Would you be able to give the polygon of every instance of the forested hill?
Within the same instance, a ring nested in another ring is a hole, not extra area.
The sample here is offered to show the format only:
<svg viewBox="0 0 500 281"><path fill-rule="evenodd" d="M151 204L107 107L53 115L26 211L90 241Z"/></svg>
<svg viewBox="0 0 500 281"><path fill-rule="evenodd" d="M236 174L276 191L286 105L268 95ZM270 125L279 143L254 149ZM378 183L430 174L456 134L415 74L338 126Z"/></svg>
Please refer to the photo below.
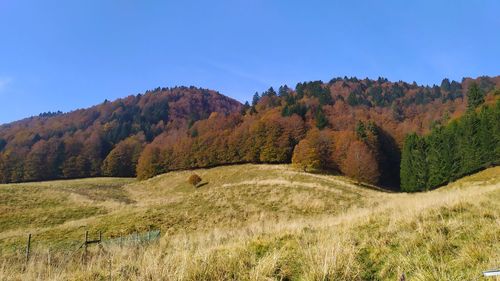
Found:
<svg viewBox="0 0 500 281"><path fill-rule="evenodd" d="M63 114L61 112L49 113L0 126L0 182L12 182L42 180L60 178L71 178L107 175L133 176L138 156L144 145L163 132L184 129L201 119L206 119L213 111L228 114L232 112L239 112L242 106L239 102L214 91L189 87L178 87L174 88L158 88L139 95L131 96L111 102L107 101L99 105ZM125 162L126 170L117 170L113 167L103 166L105 158L113 151L127 150L133 154L119 160Z"/></svg>
<svg viewBox="0 0 500 281"><path fill-rule="evenodd" d="M426 86L403 82L391 82L383 78L376 80L349 78L336 78L326 83L319 81L299 83L294 89L284 86L255 94L252 102L245 105L212 91L194 88L157 89L138 95L65 114L51 113L0 126L0 182L11 182L104 175L109 176L137 176L147 178L167 171L236 163L292 163L305 170L325 170L342 173L365 182L395 187L399 186L400 151L405 137L408 133L426 134L435 127L457 118L467 111L468 89L476 86L485 103L493 103L500 95L500 76L494 77L465 78L460 82L444 79L440 85Z"/></svg>

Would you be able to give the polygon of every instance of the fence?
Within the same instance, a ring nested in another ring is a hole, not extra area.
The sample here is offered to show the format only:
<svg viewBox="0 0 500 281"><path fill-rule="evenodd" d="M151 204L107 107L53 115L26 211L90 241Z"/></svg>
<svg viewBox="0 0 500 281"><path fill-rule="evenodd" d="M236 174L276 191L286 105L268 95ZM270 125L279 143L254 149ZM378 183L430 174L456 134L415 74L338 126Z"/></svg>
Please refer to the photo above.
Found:
<svg viewBox="0 0 500 281"><path fill-rule="evenodd" d="M150 230L150 231L142 233L137 233L137 232L126 236L122 236L114 238L107 239L103 241L102 240L102 244L107 245L111 245L111 244L123 246L138 244L143 243L147 243L153 241L154 241L160 238L161 232L160 230Z"/></svg>
<svg viewBox="0 0 500 281"><path fill-rule="evenodd" d="M75 252L81 249L83 249L86 253L89 246L93 244L97 244L101 247L106 246L116 245L123 246L131 246L145 243L149 243L159 239L161 236L161 230L151 230L141 233L137 232L124 236L115 237L106 239L102 237L102 232L98 231L98 238L94 239L89 239L89 232L85 230L84 239L80 245ZM28 236L25 253L26 257L25 257L27 264L31 256L32 251L32 242L34 238L31 233Z"/></svg>

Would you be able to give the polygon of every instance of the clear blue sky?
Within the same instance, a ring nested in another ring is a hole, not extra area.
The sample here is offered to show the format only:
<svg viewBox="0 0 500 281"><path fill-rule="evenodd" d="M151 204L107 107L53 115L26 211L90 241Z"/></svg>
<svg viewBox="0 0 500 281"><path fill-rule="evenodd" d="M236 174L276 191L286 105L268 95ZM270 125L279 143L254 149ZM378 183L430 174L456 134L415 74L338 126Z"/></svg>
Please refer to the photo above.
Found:
<svg viewBox="0 0 500 281"><path fill-rule="evenodd" d="M444 76L458 80L465 76L500 75L500 0L468 1L323 1L261 0L189 1L77 0L73 1L31 0L0 0L0 124L47 111L67 111L92 105L161 86L191 85L215 89L240 101L249 100L254 92L283 84L293 86L299 81L320 79L326 81L335 76L379 77L428 84L439 83Z"/></svg>

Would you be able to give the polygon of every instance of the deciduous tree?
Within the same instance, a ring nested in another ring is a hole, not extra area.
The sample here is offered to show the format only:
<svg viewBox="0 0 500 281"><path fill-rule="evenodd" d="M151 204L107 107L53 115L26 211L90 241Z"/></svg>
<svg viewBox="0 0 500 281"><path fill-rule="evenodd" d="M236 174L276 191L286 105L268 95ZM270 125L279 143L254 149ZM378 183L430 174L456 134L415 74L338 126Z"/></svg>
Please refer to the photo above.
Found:
<svg viewBox="0 0 500 281"><path fill-rule="evenodd" d="M360 141L354 141L349 147L346 158L341 165L341 169L344 174L357 180L361 182L364 182L372 184L377 184L380 174L376 157L375 157L366 144Z"/></svg>

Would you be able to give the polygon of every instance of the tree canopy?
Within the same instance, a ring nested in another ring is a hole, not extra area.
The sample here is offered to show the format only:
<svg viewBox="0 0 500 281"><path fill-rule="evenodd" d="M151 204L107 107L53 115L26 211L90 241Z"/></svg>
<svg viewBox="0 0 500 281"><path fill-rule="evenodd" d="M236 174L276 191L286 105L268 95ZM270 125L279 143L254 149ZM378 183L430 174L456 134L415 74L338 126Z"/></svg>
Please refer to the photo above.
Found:
<svg viewBox="0 0 500 281"><path fill-rule="evenodd" d="M408 135L405 141L402 153L401 168L401 189L405 191L424 191L442 185L478 170L500 162L500 99L496 104L482 107L479 112L469 111L463 116L446 125L435 127L430 134L423 136L412 134Z"/></svg>
<svg viewBox="0 0 500 281"><path fill-rule="evenodd" d="M13 182L97 176L135 176L144 179L173 170L198 168L240 163L291 163L303 170L314 170L346 174L361 181L396 188L400 181L400 167L402 185L419 190L438 185L449 180L449 173L455 176L467 173L485 163L492 163L494 153L486 153L487 148L497 145L490 130L497 130L498 119L488 111L478 110L483 102L490 105L499 98L500 77L465 78L462 82L444 80L441 86L422 86L401 81L391 82L384 77L376 80L343 77L331 79L327 84L320 81L301 82L293 89L283 85L276 91L271 87L261 93L256 93L251 103L242 104L217 92L193 87L158 88L136 95L67 113L47 113L0 126L0 182ZM467 112L461 121L451 121L452 130L447 128L448 120L457 120ZM423 170L413 174L413 166ZM401 148L408 157L401 159ZM474 146L481 147L482 151L475 151ZM466 100L463 89L467 89Z"/></svg>

